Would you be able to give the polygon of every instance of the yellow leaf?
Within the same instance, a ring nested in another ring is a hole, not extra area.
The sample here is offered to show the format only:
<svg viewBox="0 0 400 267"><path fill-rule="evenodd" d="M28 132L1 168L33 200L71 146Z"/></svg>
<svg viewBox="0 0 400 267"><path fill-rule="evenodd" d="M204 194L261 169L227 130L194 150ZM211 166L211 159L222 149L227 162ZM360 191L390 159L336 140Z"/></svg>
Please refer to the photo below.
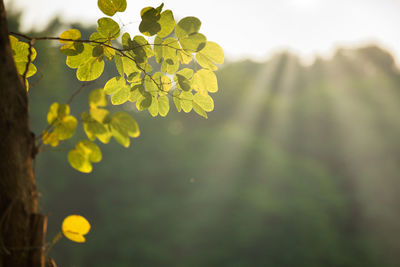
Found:
<svg viewBox="0 0 400 267"><path fill-rule="evenodd" d="M75 242L82 243L86 241L85 237L83 236L85 235L89 232L91 227L89 221L88 223L87 219L82 216L78 215L68 215L64 220L62 224L62 231L64 235L65 236L69 239Z"/></svg>

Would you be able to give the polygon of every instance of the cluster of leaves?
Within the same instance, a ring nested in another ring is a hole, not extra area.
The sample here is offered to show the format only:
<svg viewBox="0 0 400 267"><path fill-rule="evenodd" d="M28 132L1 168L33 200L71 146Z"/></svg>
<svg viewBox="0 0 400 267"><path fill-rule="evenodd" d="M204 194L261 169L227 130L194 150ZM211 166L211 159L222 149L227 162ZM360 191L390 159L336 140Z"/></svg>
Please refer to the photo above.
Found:
<svg viewBox="0 0 400 267"><path fill-rule="evenodd" d="M33 63L32 63L36 57L37 53L35 49L27 43L20 41L15 37L10 35L9 37L12 51L15 64L18 72L25 80L25 85L27 90L29 90L29 86L27 78L33 76L37 71L37 69Z"/></svg>
<svg viewBox="0 0 400 267"><path fill-rule="evenodd" d="M214 72L218 68L216 64L222 64L225 57L220 46L213 42L207 40L206 36L199 32L201 24L200 20L194 17L185 17L176 23L171 9L163 11L163 4L156 8L150 7L143 8L140 13L142 19L138 29L144 35L137 35L132 38L129 33L122 33L118 23L108 17L100 18L97 22L97 31L91 34L89 39L83 39L79 30L71 29L62 33L58 39L61 44L60 51L67 56L66 65L76 70L76 78L81 81L91 81L100 77L104 70L105 60L113 62L119 74L109 79L103 88L93 90L89 97L89 110L81 113L81 122L88 139L80 140L68 154L68 159L71 166L81 172L92 172L92 163L101 161L101 151L95 142L96 138L103 143L108 143L112 137L124 147L130 146L130 138L138 137L140 133L137 123L128 113L117 112L112 115L106 108L109 98L112 105L120 105L129 102L134 103L139 111L146 110L153 116L166 116L170 109L170 99L179 113L182 109L186 113L192 110L204 117L214 109L214 102L210 94L218 91L217 79ZM55 147L62 141L72 137L79 121L70 114L70 107L66 104L52 103L47 118L49 126L43 133L43 143ZM105 15L112 16L117 12L123 12L126 8L126 0L98 0L98 6ZM21 62L19 69L24 73L23 62L26 67L26 43L18 42L15 37L13 47L25 52L14 53L18 55L16 62ZM27 78L33 73L28 70ZM121 42L117 43L117 38L121 38ZM31 60L36 56L35 50Z"/></svg>

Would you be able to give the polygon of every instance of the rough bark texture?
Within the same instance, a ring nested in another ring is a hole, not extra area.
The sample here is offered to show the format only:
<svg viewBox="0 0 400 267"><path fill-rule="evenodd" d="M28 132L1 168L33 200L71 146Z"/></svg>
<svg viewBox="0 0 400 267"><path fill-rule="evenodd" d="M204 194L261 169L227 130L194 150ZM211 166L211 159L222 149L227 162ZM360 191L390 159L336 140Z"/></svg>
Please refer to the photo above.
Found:
<svg viewBox="0 0 400 267"><path fill-rule="evenodd" d="M0 266L44 266L43 248L46 223L46 217L37 213L37 194L32 165L35 149L34 138L29 129L27 93L16 70L9 41L4 3L0 0Z"/></svg>

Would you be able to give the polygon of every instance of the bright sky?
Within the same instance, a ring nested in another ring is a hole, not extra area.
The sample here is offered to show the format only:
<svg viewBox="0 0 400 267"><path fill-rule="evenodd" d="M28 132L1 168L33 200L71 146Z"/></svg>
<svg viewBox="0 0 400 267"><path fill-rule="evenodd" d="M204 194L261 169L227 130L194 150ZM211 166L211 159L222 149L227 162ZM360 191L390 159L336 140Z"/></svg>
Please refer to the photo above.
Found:
<svg viewBox="0 0 400 267"><path fill-rule="evenodd" d="M223 47L228 58L233 59L248 57L258 60L264 60L272 53L287 48L300 54L304 59L309 60L317 53L326 56L330 54L337 45L351 47L369 43L379 44L395 54L398 62L400 61L400 0L248 0L244 1L232 0L203 0L199 1L185 0L165 0L164 9L171 9L174 13L176 19L186 16L196 16L203 22L201 30L210 40L217 42ZM97 0L5 0L6 5L12 3L19 9L24 9L23 26L25 30L34 27L43 27L50 18L60 15L64 21L71 22L80 21L84 23L95 23L99 17L105 16L97 9ZM126 13L119 16L124 23L130 23L126 29L132 34L138 33L138 25L140 21L139 11L146 6L157 6L163 1L149 0L128 0L128 7Z"/></svg>

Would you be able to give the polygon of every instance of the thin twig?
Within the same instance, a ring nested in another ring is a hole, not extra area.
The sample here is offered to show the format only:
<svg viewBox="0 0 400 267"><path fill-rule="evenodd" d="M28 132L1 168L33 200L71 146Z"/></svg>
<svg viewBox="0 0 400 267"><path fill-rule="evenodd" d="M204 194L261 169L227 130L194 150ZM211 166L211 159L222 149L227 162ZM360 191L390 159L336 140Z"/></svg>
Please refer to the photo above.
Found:
<svg viewBox="0 0 400 267"><path fill-rule="evenodd" d="M88 86L94 82L92 81L84 83L83 83L71 96L66 103L67 104L69 105L73 100L82 90L84 88Z"/></svg>

